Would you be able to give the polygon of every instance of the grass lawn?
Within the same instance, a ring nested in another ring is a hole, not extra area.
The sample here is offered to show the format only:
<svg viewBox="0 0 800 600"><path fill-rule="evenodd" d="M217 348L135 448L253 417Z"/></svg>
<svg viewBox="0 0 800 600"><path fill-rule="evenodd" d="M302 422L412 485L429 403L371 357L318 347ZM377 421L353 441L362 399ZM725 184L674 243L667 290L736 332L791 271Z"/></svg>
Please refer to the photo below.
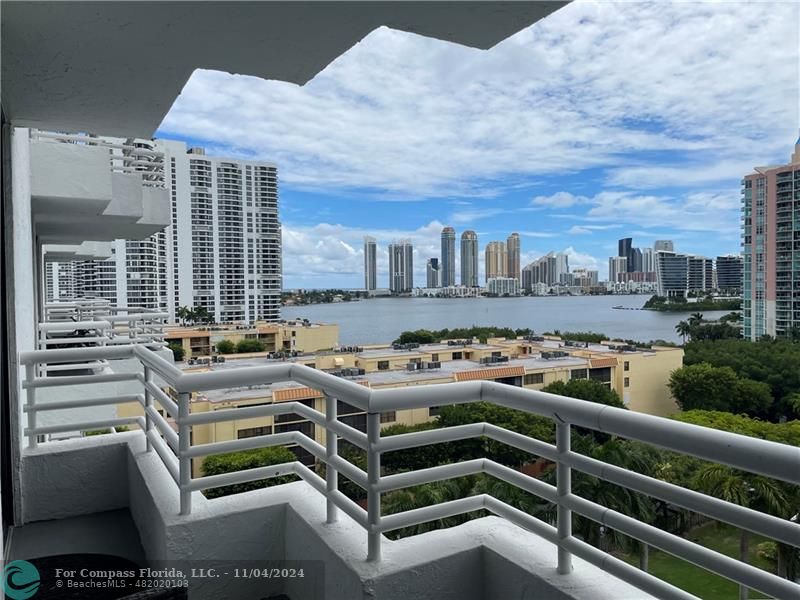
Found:
<svg viewBox="0 0 800 600"><path fill-rule="evenodd" d="M666 553L651 548L649 560L649 572L654 575L672 584L705 600L736 600L738 596L738 585ZM715 523L709 523L692 530L686 537L690 540L709 548L737 559L739 554L739 530L727 525L719 525ZM749 564L774 573L774 564L757 556L756 545L767 540L762 537L751 533L749 551ZM638 555L623 555L619 557L638 567ZM763 594L751 590L750 595L751 599L764 598Z"/></svg>

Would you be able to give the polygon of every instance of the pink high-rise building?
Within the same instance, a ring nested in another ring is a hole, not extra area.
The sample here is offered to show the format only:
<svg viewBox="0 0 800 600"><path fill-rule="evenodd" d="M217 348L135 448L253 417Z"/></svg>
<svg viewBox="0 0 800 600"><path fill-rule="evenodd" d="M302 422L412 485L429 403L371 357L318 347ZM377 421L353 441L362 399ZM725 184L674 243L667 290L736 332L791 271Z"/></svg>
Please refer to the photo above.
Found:
<svg viewBox="0 0 800 600"><path fill-rule="evenodd" d="M800 328L800 138L789 163L778 166L758 167L743 179L742 197L743 259L743 336L747 339L756 340L765 335L781 337L790 335L796 326Z"/></svg>

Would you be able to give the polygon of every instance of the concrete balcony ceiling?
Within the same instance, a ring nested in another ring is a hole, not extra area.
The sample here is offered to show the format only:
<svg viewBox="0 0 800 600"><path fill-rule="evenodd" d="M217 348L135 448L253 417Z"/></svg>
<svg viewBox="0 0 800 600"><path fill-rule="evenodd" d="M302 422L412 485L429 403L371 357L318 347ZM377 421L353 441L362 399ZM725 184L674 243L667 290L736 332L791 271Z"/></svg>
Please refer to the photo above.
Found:
<svg viewBox="0 0 800 600"><path fill-rule="evenodd" d="M46 129L101 132L106 135L150 138L195 68L204 68L304 84L374 29L383 26L483 49L487 49L567 4L563 2L397 2L176 2L13 2L3 4L2 51L3 108L13 125Z"/></svg>

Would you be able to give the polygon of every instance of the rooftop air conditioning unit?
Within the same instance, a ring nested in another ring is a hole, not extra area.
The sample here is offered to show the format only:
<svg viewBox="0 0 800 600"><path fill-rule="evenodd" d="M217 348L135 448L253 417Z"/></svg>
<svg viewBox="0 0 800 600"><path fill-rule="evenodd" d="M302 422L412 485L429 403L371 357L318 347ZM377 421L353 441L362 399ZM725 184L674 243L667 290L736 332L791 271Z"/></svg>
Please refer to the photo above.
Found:
<svg viewBox="0 0 800 600"><path fill-rule="evenodd" d="M418 370L418 364L415 362L410 362L406 364L407 371L414 371Z"/></svg>

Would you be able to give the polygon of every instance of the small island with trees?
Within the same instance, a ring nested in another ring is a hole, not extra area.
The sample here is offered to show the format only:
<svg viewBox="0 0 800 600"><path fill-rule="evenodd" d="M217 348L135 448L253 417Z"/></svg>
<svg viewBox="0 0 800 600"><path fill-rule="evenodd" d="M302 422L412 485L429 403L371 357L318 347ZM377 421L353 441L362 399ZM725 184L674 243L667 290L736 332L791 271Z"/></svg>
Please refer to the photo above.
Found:
<svg viewBox="0 0 800 600"><path fill-rule="evenodd" d="M708 311L737 311L741 310L741 298L716 298L710 295L692 300L682 296L667 297L654 295L643 305L642 309L664 312L685 312Z"/></svg>

